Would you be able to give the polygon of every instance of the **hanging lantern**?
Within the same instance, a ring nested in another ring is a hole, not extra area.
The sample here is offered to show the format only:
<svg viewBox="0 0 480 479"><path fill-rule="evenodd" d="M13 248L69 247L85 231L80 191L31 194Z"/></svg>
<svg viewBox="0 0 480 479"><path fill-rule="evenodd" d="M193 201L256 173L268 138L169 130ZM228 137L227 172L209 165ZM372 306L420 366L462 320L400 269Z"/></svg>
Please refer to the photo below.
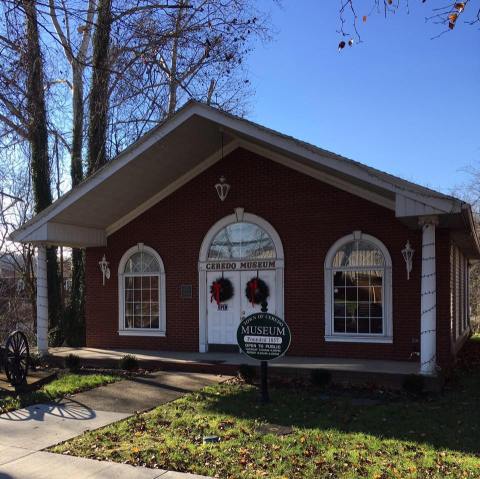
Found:
<svg viewBox="0 0 480 479"><path fill-rule="evenodd" d="M215 188L219 198L222 202L226 199L230 190L231 186L230 184L226 183L226 178L222 175L219 179L219 183L215 184Z"/></svg>
<svg viewBox="0 0 480 479"><path fill-rule="evenodd" d="M408 240L404 249L402 249L402 255L404 259L406 264L407 274L407 280L411 279L410 278L410 273L412 269L413 261L413 256L415 251L411 246L409 241Z"/></svg>

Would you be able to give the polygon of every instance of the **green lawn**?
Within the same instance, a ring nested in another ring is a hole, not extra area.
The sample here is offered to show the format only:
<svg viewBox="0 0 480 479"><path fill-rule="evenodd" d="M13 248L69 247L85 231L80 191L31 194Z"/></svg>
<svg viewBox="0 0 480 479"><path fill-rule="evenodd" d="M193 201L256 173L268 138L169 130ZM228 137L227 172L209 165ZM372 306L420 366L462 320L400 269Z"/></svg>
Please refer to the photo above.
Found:
<svg viewBox="0 0 480 479"><path fill-rule="evenodd" d="M22 394L0 395L0 413L2 413L37 403L47 402L64 396L96 387L102 385L114 382L121 378L113 375L103 374L77 374L67 373L36 391L29 393Z"/></svg>
<svg viewBox="0 0 480 479"><path fill-rule="evenodd" d="M238 383L216 385L145 413L79 437L53 448L55 452L227 478L386 478L480 478L480 373L462 375L454 388L439 396L416 399L400 396L387 397L379 404L355 405L354 391L350 397L333 393L326 397L321 391L308 388L271 390L271 405L259 405L256 387ZM293 426L291 434L280 436L268 431L268 425ZM220 443L202 445L204 435L219 435Z"/></svg>

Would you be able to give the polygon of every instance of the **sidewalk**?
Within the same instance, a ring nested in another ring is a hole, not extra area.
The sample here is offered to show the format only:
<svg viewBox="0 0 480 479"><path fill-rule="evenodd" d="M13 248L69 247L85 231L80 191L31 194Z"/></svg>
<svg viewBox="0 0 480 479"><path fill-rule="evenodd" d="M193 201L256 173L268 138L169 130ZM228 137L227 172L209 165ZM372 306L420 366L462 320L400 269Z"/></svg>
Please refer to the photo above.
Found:
<svg viewBox="0 0 480 479"><path fill-rule="evenodd" d="M145 410L175 399L189 392L200 389L207 385L216 383L224 379L219 376L191 373L176 373L160 372L149 376L122 381L97 388L48 404L39 404L5 414L0 415L0 479L74 479L132 478L192 479L203 477L158 469L151 469L50 453L41 450L77 436L88 430L96 429L131 416L137 411Z"/></svg>

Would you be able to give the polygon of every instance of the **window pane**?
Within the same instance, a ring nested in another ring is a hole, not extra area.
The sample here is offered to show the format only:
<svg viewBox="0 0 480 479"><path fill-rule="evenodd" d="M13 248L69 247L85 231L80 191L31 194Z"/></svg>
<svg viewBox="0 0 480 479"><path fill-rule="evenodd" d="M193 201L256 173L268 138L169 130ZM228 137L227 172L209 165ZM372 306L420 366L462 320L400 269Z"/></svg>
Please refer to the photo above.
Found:
<svg viewBox="0 0 480 479"><path fill-rule="evenodd" d="M132 255L128 260L125 267L125 273L138 273L159 272L160 270L159 264L156 258L151 254L147 252L137 252Z"/></svg>
<svg viewBox="0 0 480 479"><path fill-rule="evenodd" d="M357 272L353 271L347 271L349 272L345 272L345 285L348 286L356 286L357 284Z"/></svg>
<svg viewBox="0 0 480 479"><path fill-rule="evenodd" d="M356 240L347 243L340 247L334 257L332 266L335 268L342 267L353 267L384 266L385 260L381 251L373 244L367 241L361 240Z"/></svg>
<svg viewBox="0 0 480 479"><path fill-rule="evenodd" d="M152 316L151 321L151 328L159 328L159 320L158 316Z"/></svg>
<svg viewBox="0 0 480 479"><path fill-rule="evenodd" d="M343 317L339 318L335 317L337 318L334 318L334 332L339 333L344 333L345 331L345 320Z"/></svg>
<svg viewBox="0 0 480 479"><path fill-rule="evenodd" d="M369 318L367 317L359 317L358 320L358 330L359 334L367 334L370 332L369 329Z"/></svg>
<svg viewBox="0 0 480 479"><path fill-rule="evenodd" d="M373 318L372 316L371 321L371 333L374 334L381 334L382 332L382 318Z"/></svg>
<svg viewBox="0 0 480 479"><path fill-rule="evenodd" d="M358 272L357 275L357 284L360 286L369 286L370 282L371 273L369 272Z"/></svg>
<svg viewBox="0 0 480 479"><path fill-rule="evenodd" d="M276 258L276 253L274 243L268 234L262 229L255 224L241 222L232 224L226 227L217 234L211 244L208 256L208 260L243 259L272 259Z"/></svg>
<svg viewBox="0 0 480 479"><path fill-rule="evenodd" d="M334 316L337 317L345 317L346 314L346 310L345 305L342 301L342 303L334 303Z"/></svg>
<svg viewBox="0 0 480 479"><path fill-rule="evenodd" d="M357 253L355 266L384 266L384 258L382 253L376 246L369 242L361 240L357 242Z"/></svg>
<svg viewBox="0 0 480 479"><path fill-rule="evenodd" d="M346 316L352 317L356 317L357 315L357 303L355 302L347 302L346 305Z"/></svg>
<svg viewBox="0 0 480 479"><path fill-rule="evenodd" d="M380 287L371 287L370 290L370 301L373 302L382 302L382 288Z"/></svg>
<svg viewBox="0 0 480 479"><path fill-rule="evenodd" d="M371 312L371 316L378 316L378 317L382 316L382 304L380 303L371 303L370 306Z"/></svg>
<svg viewBox="0 0 480 479"><path fill-rule="evenodd" d="M368 318L370 315L370 303L368 302L359 302L358 305L358 316L361 317Z"/></svg>
<svg viewBox="0 0 480 479"><path fill-rule="evenodd" d="M334 300L336 301L340 301L345 299L346 293L346 288L340 287L342 288L334 288Z"/></svg>
<svg viewBox="0 0 480 479"><path fill-rule="evenodd" d="M346 289L346 300L349 301L357 301L357 288L355 287L349 287L347 288Z"/></svg>
<svg viewBox="0 0 480 479"><path fill-rule="evenodd" d="M370 299L370 289L367 284L367 286L363 287L365 286L358 287L358 300L361 301L367 301L367 303Z"/></svg>
<svg viewBox="0 0 480 479"><path fill-rule="evenodd" d="M355 252L355 242L351 242L344 245L339 249L335 255L332 266L335 267L346 267L350 266L351 259Z"/></svg>
<svg viewBox="0 0 480 479"><path fill-rule="evenodd" d="M334 273L334 286L345 286L346 274L347 273L340 271L338 271Z"/></svg>
<svg viewBox="0 0 480 479"><path fill-rule="evenodd" d="M357 333L357 318L355 317L347 317L346 322L346 332L349 333Z"/></svg>

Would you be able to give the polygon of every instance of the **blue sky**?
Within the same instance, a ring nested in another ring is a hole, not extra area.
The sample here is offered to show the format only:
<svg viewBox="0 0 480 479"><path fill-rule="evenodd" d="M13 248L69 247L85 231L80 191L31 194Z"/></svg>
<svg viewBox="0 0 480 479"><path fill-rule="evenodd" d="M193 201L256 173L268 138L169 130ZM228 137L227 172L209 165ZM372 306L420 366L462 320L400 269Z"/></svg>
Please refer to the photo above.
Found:
<svg viewBox="0 0 480 479"><path fill-rule="evenodd" d="M338 0L284 0L280 9L270 0L259 0L259 4L271 11L271 20L277 31L272 42L257 46L249 62L250 77L256 92L247 117L266 126L407 179L447 192L467 181L466 166L480 164L479 114L480 110L480 28L459 23L454 31L432 40L445 27L424 22L433 2L410 1L410 15L403 11L386 19L381 15L374 15L359 26L363 42L338 53ZM366 13L373 0L357 0L359 17Z"/></svg>

